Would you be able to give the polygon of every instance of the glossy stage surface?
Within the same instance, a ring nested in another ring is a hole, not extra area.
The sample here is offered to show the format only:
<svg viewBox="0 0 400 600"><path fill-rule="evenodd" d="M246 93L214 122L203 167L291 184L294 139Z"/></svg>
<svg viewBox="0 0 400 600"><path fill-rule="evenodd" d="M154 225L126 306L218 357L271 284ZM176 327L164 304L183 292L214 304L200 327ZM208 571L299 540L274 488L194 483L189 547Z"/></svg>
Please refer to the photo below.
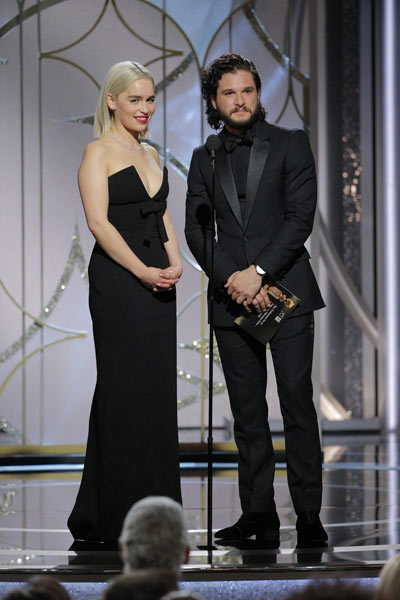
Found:
<svg viewBox="0 0 400 600"><path fill-rule="evenodd" d="M276 465L275 496L281 523L281 544L278 550L256 548L252 539L240 547L225 547L215 544L215 550L208 552L197 547L206 544L206 522L207 480L206 473L195 469L193 464L182 464L182 486L184 507L187 515L192 551L189 564L184 567L183 582L197 582L240 581L282 580L303 580L317 577L332 578L361 578L373 586L383 563L400 550L399 511L399 463L397 441L349 434L340 438L328 436L324 440L324 491L321 517L329 535L329 548L320 550L296 550L295 516L287 486L285 465ZM65 524L77 492L81 470L75 465L53 465L50 472L11 473L5 466L0 469L0 578L2 582L18 581L43 570L57 574L62 581L103 582L121 570L118 552L113 548L72 546L73 540ZM237 472L228 466L215 471L213 487L213 528L217 529L233 523L241 513L237 489Z"/></svg>

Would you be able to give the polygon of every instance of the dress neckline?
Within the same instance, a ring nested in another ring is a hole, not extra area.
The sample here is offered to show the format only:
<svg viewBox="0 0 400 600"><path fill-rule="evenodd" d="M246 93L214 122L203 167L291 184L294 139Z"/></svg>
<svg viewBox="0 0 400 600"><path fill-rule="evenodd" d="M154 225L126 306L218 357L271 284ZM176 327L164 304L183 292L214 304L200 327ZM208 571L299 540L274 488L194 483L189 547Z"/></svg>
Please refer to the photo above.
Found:
<svg viewBox="0 0 400 600"><path fill-rule="evenodd" d="M161 184L159 188L155 193L153 196L150 196L148 191L141 178L135 166L134 165L130 165L108 176L108 180L115 176L123 172L128 170L133 169L142 187L149 199L154 199L158 194L162 188L164 183L165 178L165 174L167 170L166 166L163 167L163 175Z"/></svg>

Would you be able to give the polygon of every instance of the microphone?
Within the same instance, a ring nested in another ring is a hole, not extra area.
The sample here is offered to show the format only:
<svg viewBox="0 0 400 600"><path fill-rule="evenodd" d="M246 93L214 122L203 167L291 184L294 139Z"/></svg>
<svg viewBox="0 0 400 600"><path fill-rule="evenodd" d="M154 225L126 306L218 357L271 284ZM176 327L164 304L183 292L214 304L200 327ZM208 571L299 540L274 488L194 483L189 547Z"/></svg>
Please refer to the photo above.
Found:
<svg viewBox="0 0 400 600"><path fill-rule="evenodd" d="M215 269L214 248L216 236L215 219L215 154L221 144L219 137L214 134L208 136L206 143L206 148L210 155L210 163L212 174L212 183L209 198L211 206L207 206L202 215L197 215L203 217L204 226L211 229L210 236L204 235L204 251L207 257L209 251L210 262L209 279L210 292L209 303L209 356L213 358L214 350L214 274ZM207 549L210 555L214 547L212 543L212 511L213 499L212 488L213 478L212 474L213 466L213 403L214 379L213 360L209 360L208 411L208 435L207 442L208 470L207 482L208 480L207 501ZM212 555L208 560L212 563ZM207 218L207 223L205 223L205 218Z"/></svg>
<svg viewBox="0 0 400 600"><path fill-rule="evenodd" d="M212 134L207 137L206 144L206 148L210 155L211 160L215 160L215 153L219 148L221 144L221 142L219 136L215 134Z"/></svg>

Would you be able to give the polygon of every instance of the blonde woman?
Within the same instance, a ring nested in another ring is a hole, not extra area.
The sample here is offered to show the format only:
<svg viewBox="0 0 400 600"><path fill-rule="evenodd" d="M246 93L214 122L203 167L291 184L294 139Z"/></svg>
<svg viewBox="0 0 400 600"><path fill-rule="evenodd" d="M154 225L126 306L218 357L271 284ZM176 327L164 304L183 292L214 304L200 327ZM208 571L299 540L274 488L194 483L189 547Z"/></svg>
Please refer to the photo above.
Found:
<svg viewBox="0 0 400 600"><path fill-rule="evenodd" d="M89 266L89 303L93 324L97 369L97 382L90 416L88 441L82 481L68 525L75 539L99 542L117 542L124 517L134 502L147 495L165 495L181 502L176 405L176 312L175 287L182 272L177 238L167 211L168 175L166 168L162 169L157 152L148 144L142 141L155 110L154 82L151 73L139 63L124 60L109 70L101 90L96 110L94 129L97 139L86 147L79 170L78 181L88 226L96 240Z"/></svg>

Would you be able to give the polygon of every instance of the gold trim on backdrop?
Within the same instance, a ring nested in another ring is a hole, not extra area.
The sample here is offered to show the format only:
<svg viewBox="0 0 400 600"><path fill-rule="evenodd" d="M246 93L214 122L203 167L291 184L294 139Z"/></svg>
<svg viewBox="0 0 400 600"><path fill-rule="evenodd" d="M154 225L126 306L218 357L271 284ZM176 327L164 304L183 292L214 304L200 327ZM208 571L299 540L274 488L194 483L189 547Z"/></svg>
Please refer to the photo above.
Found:
<svg viewBox="0 0 400 600"><path fill-rule="evenodd" d="M33 480L45 480L49 479L54 480L81 480L81 471L70 472L58 471L52 471L54 472L22 473L16 473L0 474L0 481L16 480L20 481Z"/></svg>
<svg viewBox="0 0 400 600"><path fill-rule="evenodd" d="M290 88L289 92L295 109L300 119L304 122L305 120L305 115L301 113L300 109L298 105L294 90L293 83L291 75L290 76ZM307 89L309 85L303 85L303 90Z"/></svg>
<svg viewBox="0 0 400 600"><path fill-rule="evenodd" d="M12 444L14 445L0 445L0 455L25 454L37 455L46 454L57 454L61 455L76 454L83 454L86 450L86 444L56 445ZM186 442L179 444L180 451L193 452L207 451L207 442L196 442L190 443ZM221 451L237 452L237 447L234 441L229 442L215 442L213 445L214 450ZM275 451L285 451L285 444L284 440L273 440L273 447Z"/></svg>
<svg viewBox="0 0 400 600"><path fill-rule="evenodd" d="M221 29L229 19L240 10L243 10L254 30L267 49L285 69L290 62L292 75L304 85L307 85L309 81L308 75L304 73L282 52L269 35L257 15L253 5L253 0L249 0L230 13L230 14L222 23L213 37L206 52L205 59L209 52L210 46ZM23 11L22 20L25 20L36 14L38 10L44 10L67 0L43 0L37 5L31 6ZM191 48L197 64L200 74L202 69L199 62L197 54L193 45L187 35L178 23L167 13L165 13L168 19L175 25ZM19 25L21 18L17 15L0 28L0 39L10 31ZM155 10L164 14L163 10L150 2L146 0L136 0L149 6ZM70 47L70 45L53 52L59 52ZM169 50L178 56L181 51ZM92 30L95 26L84 35L85 38ZM84 38L80 38L72 45L76 44ZM106 0L104 11L109 0ZM135 31L131 33L135 36ZM148 43L145 39L143 43Z"/></svg>
<svg viewBox="0 0 400 600"><path fill-rule="evenodd" d="M163 53L167 53L166 58L173 56L179 56L183 54L183 50L175 50L167 48L164 49L163 47L150 42L145 38L141 36L130 27L120 12L118 8L115 0L111 0L115 12L118 18L122 24L131 34L144 43L149 46L155 49L162 51ZM151 7L157 9L159 8L150 3ZM163 11L160 11L167 16L169 15Z"/></svg>
<svg viewBox="0 0 400 600"><path fill-rule="evenodd" d="M20 311L33 320L37 325L41 327L45 327L59 332L79 335L80 337L87 335L86 331L80 330L76 330L70 329L47 322L43 320L39 317L36 317L21 305L18 302L11 294L0 277L0 286L11 301Z"/></svg>
<svg viewBox="0 0 400 600"><path fill-rule="evenodd" d="M189 452L194 451L207 451L208 446L207 442L195 443L197 442L190 443L189 441L185 443L180 443L179 446L181 451L185 451ZM237 452L237 447L235 441L229 441L225 442L213 442L213 449L218 451ZM285 451L285 444L284 440L273 440L273 446L274 450L279 451Z"/></svg>
<svg viewBox="0 0 400 600"><path fill-rule="evenodd" d="M289 104L289 101L291 97L291 81L290 74L288 79L287 86L287 90L286 95L283 106L275 121L275 124L279 122L283 116Z"/></svg>
<svg viewBox="0 0 400 600"><path fill-rule="evenodd" d="M171 54L165 53L165 54L158 56L145 63L144 62L144 66L148 68L150 66L161 60L164 61L168 58L175 56L175 54ZM183 53L184 52L180 53L183 54Z"/></svg>
<svg viewBox="0 0 400 600"><path fill-rule="evenodd" d="M35 321L26 329L25 334L21 336L6 349L0 353L0 364L4 362L13 355L42 328L48 326L46 319L50 316L65 290L69 281L76 262L80 270L80 275L83 281L88 285L88 278L85 258L80 243L79 227L75 226L70 250L64 270L54 292L38 317L35 317L28 312L24 313ZM25 310L10 293L3 283L0 278L0 285L13 303L22 311ZM83 334L87 335L86 331L72 330L60 327L56 331L73 335ZM54 330L57 326L51 326Z"/></svg>
<svg viewBox="0 0 400 600"><path fill-rule="evenodd" d="M38 4L34 5L27 9L23 11L21 16L19 15L11 19L4 25L0 29L0 39L4 36L10 31L19 26L21 22L26 20L37 13L38 9L43 10L52 6L60 3L67 0L43 0Z"/></svg>
<svg viewBox="0 0 400 600"><path fill-rule="evenodd" d="M0 455L27 454L33 455L50 454L68 455L69 454L81 454L86 452L86 444L57 445L53 445L17 444L11 445L0 445Z"/></svg>
<svg viewBox="0 0 400 600"><path fill-rule="evenodd" d="M42 59L50 59L55 60L66 63L67 64L76 68L80 71L85 75L93 82L97 89L100 89L100 85L92 75L85 69L73 61L70 60L59 56L54 56L50 54L46 53L42 53L40 57Z"/></svg>
<svg viewBox="0 0 400 600"><path fill-rule="evenodd" d="M42 11L67 0L43 0L35 5L28 8L23 11L21 16L17 15L0 28L0 39L10 31L19 25L21 21L25 20L36 14L38 10ZM201 71L196 51L187 35L177 22L167 13L150 2L143 0L137 0L166 15L166 16L177 28L187 42L193 52L198 68L199 74ZM112 0L113 7L122 24L136 37L145 43L157 49L161 50L162 48L149 42L140 36L129 27L119 12L119 10L116 6L115 0ZM182 51L169 49L170 56L178 56L182 54ZM56 50L57 53L72 46L68 46L64 48ZM72 44L74 45L85 38L81 38ZM93 29L87 32L84 37L86 37ZM107 5L110 0L106 0ZM98 22L94 25L97 26Z"/></svg>
<svg viewBox="0 0 400 600"><path fill-rule="evenodd" d="M243 8L244 13L249 21L255 32L264 45L270 53L285 69L289 70L294 77L304 85L309 85L309 76L300 70L293 62L279 47L272 39L259 18L254 7L249 5L252 3L248 3Z"/></svg>
<svg viewBox="0 0 400 600"><path fill-rule="evenodd" d="M71 471L67 472L63 471L53 471L51 472L25 473L18 473L0 474L0 481L4 482L7 481L18 481L23 482L27 481L42 480L79 481L81 478L81 471ZM216 470L213 474L213 479L223 478L236 479L238 475L237 469L232 469L228 470ZM181 472L181 478L197 476L202 484L205 480L204 475L194 470L185 470ZM201 511L203 527L205 530L205 520L203 520L206 513L205 510L205 502L203 498L201 504L202 506ZM280 469L275 471L275 476L286 476L286 470ZM205 493L206 487L205 485L201 485L202 494ZM10 490L14 492L14 499L19 490ZM234 487L232 491L236 491ZM65 531L68 532L67 528Z"/></svg>
<svg viewBox="0 0 400 600"><path fill-rule="evenodd" d="M225 25L230 21L233 16L241 10L245 10L246 7L254 1L252 0L248 0L233 10L222 22L214 33L207 47L204 57L202 68L204 69L207 59L208 55L215 40L217 36Z"/></svg>
<svg viewBox="0 0 400 600"><path fill-rule="evenodd" d="M172 83L181 77L182 75L193 62L195 59L193 51L191 51L183 61L174 69L171 72L165 79L155 85L155 92L156 94L162 91ZM154 58L153 61L144 64L147 66L154 62Z"/></svg>
<svg viewBox="0 0 400 600"><path fill-rule="evenodd" d="M209 340L207 336L204 340L204 343L202 339L195 340L190 343L186 343L182 342L178 344L178 348L185 349L189 349L194 351L198 353L202 352L204 347L205 357L209 359ZM218 366L222 368L222 364L218 348L216 344L214 344L213 356L213 360ZM216 384L217 388L221 387L220 383ZM215 337L214 340L215 343Z"/></svg>
<svg viewBox="0 0 400 600"><path fill-rule="evenodd" d="M0 387L0 397L3 392L6 386L13 375L17 372L20 367L24 367L27 361L38 353L43 351L58 344L74 339L78 339L86 336L87 334L84 332L75 335L71 335L54 341L41 346L30 353L24 356L22 360L17 363L17 364L10 372L3 381Z"/></svg>
<svg viewBox="0 0 400 600"><path fill-rule="evenodd" d="M47 55L51 55L62 52L73 47L78 44L90 35L96 28L101 21L105 13L110 0L106 0L99 16L92 27L88 31L75 41L63 47L43 53Z"/></svg>
<svg viewBox="0 0 400 600"><path fill-rule="evenodd" d="M197 53L190 39L180 25L165 11L147 0L137 0L137 1L147 5L164 15L168 18L173 25L177 28L184 38L190 47L193 53L194 58L195 58L198 70L199 76L200 76L202 70L199 61Z"/></svg>
<svg viewBox="0 0 400 600"><path fill-rule="evenodd" d="M238 469L222 470L218 469L213 472L213 480L220 478L226 478L237 479L238 475ZM279 476L286 477L287 471L286 469L275 469L275 477ZM181 475L181 477L185 477L184 471ZM234 506L234 502L232 502L230 506ZM234 517L231 519L234 520Z"/></svg>
<svg viewBox="0 0 400 600"><path fill-rule="evenodd" d="M310 87L308 84L307 86L303 86L302 91L303 89L303 120L304 128L308 135L310 135Z"/></svg>
<svg viewBox="0 0 400 600"><path fill-rule="evenodd" d="M0 431L9 435L10 436L20 444L23 443L23 437L22 432L17 429L13 424L3 417L0 417Z"/></svg>

